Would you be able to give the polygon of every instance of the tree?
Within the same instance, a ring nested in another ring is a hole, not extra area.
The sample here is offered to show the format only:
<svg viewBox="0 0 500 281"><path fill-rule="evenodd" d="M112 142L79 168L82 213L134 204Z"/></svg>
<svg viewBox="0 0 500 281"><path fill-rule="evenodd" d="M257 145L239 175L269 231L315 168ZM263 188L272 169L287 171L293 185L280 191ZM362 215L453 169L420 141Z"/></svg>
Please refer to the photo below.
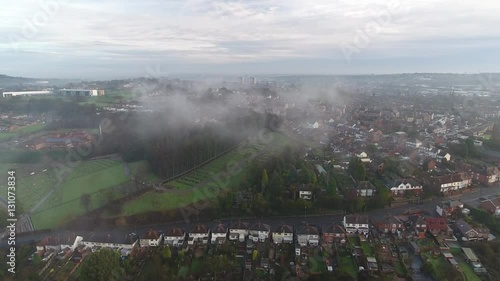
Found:
<svg viewBox="0 0 500 281"><path fill-rule="evenodd" d="M262 172L262 178L261 183L263 188L262 190L266 187L267 187L269 182L269 178L267 172L267 171L265 168Z"/></svg>
<svg viewBox="0 0 500 281"><path fill-rule="evenodd" d="M366 170L364 165L362 162L359 158L353 157L350 161L348 167L348 171L353 178L357 181L361 181L365 180L366 176Z"/></svg>
<svg viewBox="0 0 500 281"><path fill-rule="evenodd" d="M81 271L80 275L79 280L84 281L106 281L121 280L122 276L124 275L124 271L120 264L120 257L118 253L110 249L105 248L93 253L89 256L85 258L81 267Z"/></svg>
<svg viewBox="0 0 500 281"><path fill-rule="evenodd" d="M215 256L208 258L207 258L202 262L200 267L201 269L201 273L204 275L213 276L215 280L219 280L218 277L223 275L231 270L234 264L234 261L229 259L227 256L223 255L217 255L219 256Z"/></svg>
<svg viewBox="0 0 500 281"><path fill-rule="evenodd" d="M161 253L162 254L162 258L165 260L167 260L171 258L172 254L169 246L166 246Z"/></svg>
<svg viewBox="0 0 500 281"><path fill-rule="evenodd" d="M315 185L318 181L316 173L313 172L311 178L311 183Z"/></svg>
<svg viewBox="0 0 500 281"><path fill-rule="evenodd" d="M86 193L83 193L80 198L80 202L87 212L88 212L90 206L91 200L91 195Z"/></svg>

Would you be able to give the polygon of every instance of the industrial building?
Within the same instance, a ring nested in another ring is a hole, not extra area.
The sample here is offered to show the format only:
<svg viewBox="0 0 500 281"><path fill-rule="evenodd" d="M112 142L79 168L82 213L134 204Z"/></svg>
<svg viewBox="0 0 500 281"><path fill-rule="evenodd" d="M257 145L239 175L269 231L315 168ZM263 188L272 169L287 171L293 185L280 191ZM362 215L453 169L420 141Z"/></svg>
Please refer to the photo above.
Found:
<svg viewBox="0 0 500 281"><path fill-rule="evenodd" d="M23 96L27 96L46 95L50 95L55 93L53 91L49 91L43 90L45 91L29 91L11 92L3 92L2 95L4 97Z"/></svg>
<svg viewBox="0 0 500 281"><path fill-rule="evenodd" d="M60 89L58 92L59 95L70 96L103 96L104 94L104 90L92 89Z"/></svg>

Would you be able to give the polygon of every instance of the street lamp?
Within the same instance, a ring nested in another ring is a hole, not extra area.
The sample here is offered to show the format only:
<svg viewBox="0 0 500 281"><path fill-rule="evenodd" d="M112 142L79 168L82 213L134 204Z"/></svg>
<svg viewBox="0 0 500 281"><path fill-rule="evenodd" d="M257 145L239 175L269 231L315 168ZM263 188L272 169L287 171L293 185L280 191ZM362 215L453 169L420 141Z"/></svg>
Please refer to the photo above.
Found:
<svg viewBox="0 0 500 281"><path fill-rule="evenodd" d="M306 210L307 208L308 207L304 206L304 212L305 210L304 217L304 223L306 223L306 218L307 218L306 214Z"/></svg>

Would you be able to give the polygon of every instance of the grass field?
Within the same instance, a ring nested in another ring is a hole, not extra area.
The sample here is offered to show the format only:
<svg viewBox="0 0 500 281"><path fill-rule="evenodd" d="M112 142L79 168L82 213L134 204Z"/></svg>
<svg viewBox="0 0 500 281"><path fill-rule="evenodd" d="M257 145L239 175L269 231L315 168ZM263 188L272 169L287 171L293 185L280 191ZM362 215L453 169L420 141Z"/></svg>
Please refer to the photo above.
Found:
<svg viewBox="0 0 500 281"><path fill-rule="evenodd" d="M339 267L344 270L354 278L357 279L358 269L357 269L352 257L346 254L346 253L341 255L340 254L339 263Z"/></svg>
<svg viewBox="0 0 500 281"><path fill-rule="evenodd" d="M481 281L481 279L476 275L471 267L465 262L459 262L459 267L463 272L465 275L467 279L467 281Z"/></svg>
<svg viewBox="0 0 500 281"><path fill-rule="evenodd" d="M100 160L84 161L79 166L75 167L67 177L48 199L40 206L39 210L32 215L32 219L35 229L42 229L55 227L63 222L76 216L84 214L86 211L80 202L80 198L82 194L86 193L91 195L91 197L89 209L94 209L100 207L105 204L102 191L109 189L114 186L125 184L130 181L125 174L123 167L118 161L106 159Z"/></svg>
<svg viewBox="0 0 500 281"><path fill-rule="evenodd" d="M145 159L141 161L133 162L128 164L130 171L130 172L132 176L136 175L137 171L146 171L146 175L142 175L145 179L146 180L155 182L161 180L156 174L152 173L148 167L148 163Z"/></svg>
<svg viewBox="0 0 500 281"><path fill-rule="evenodd" d="M12 131L0 132L0 140L8 139L17 136L33 133L44 130L47 126L46 124L40 123L39 124L29 125Z"/></svg>
<svg viewBox="0 0 500 281"><path fill-rule="evenodd" d="M249 159L249 155L257 155L261 153L256 159L265 159L278 152L287 144L291 143L290 139L279 133L273 133L272 141L268 145L261 143L244 144L243 147L233 150L197 169L179 178L165 184L165 188L170 188L171 191L161 193L155 192L148 192L137 198L124 204L122 215L132 215L152 211L165 211L184 207L197 202L214 200L220 193L231 188L237 187L246 175L246 165L243 166L240 172L235 173L231 176L227 171L231 171L230 167L236 164L245 162Z"/></svg>

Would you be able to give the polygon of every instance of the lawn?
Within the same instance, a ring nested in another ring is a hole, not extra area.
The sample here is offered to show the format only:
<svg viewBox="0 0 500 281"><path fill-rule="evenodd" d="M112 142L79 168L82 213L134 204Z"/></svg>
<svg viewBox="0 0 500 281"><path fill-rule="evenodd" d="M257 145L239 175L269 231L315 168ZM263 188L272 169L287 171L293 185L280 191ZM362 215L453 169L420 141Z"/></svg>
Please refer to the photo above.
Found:
<svg viewBox="0 0 500 281"><path fill-rule="evenodd" d="M343 250L339 250L339 268L345 270L345 271L356 279L357 279L358 269L353 259L347 252Z"/></svg>
<svg viewBox="0 0 500 281"><path fill-rule="evenodd" d="M38 173L34 175L27 176L21 177L17 180L16 188L17 202L22 206L25 211L28 211L37 204L39 200L45 196L49 191L53 189L54 185L56 182L56 178L52 169L48 169L46 172Z"/></svg>
<svg viewBox="0 0 500 281"><path fill-rule="evenodd" d="M360 239L359 237L349 237L348 240L353 246L361 246Z"/></svg>
<svg viewBox="0 0 500 281"><path fill-rule="evenodd" d="M310 257L309 263L310 265L310 269L312 273L323 273L327 271L327 269L326 264L324 259L320 257L316 257L312 256L314 257Z"/></svg>
<svg viewBox="0 0 500 281"><path fill-rule="evenodd" d="M401 276L405 276L407 273L405 268L401 261L398 261L395 265L395 270L397 275L401 277Z"/></svg>
<svg viewBox="0 0 500 281"><path fill-rule="evenodd" d="M90 209L95 209L106 203L102 192L114 186L125 184L129 182L122 165L113 164L113 160L103 160L87 161L76 167L68 177L52 195L49 199L42 204L37 212L32 215L32 219L35 229L39 229L52 228L76 216L84 214L86 211L80 202L80 198L83 193L91 194ZM86 170L87 174L83 175Z"/></svg>
<svg viewBox="0 0 500 281"><path fill-rule="evenodd" d="M481 279L476 275L471 267L465 262L459 262L459 266L461 270L462 270L466 277L467 281L481 281Z"/></svg>
<svg viewBox="0 0 500 281"><path fill-rule="evenodd" d="M66 181L60 186L63 191L63 202L67 202L72 200L79 199L81 195L85 193L90 194L95 193L101 190L106 189L113 186L121 184L129 180L125 174L122 165L117 165L104 169L100 171L88 174Z"/></svg>
<svg viewBox="0 0 500 281"><path fill-rule="evenodd" d="M33 133L44 130L47 126L47 124L40 123L38 124L30 125L22 127L18 129L12 131L8 131L0 132L0 140L8 139L17 136Z"/></svg>
<svg viewBox="0 0 500 281"><path fill-rule="evenodd" d="M375 256L375 252L372 246L367 242L361 242L361 246L365 255L368 257L373 257Z"/></svg>
<svg viewBox="0 0 500 281"><path fill-rule="evenodd" d="M245 144L241 147L231 151L220 157L179 178L164 184L170 190L162 193L150 191L124 204L122 215L132 215L152 211L164 211L182 208L191 204L204 201L209 203L213 200L220 194L229 189L237 187L246 178L248 159L249 155L257 155L258 153L270 151L267 153L263 153L255 159L259 160L262 157L269 157L274 153L280 152L283 147L292 141L285 136L278 133L274 133L272 142L267 145L260 143L255 143ZM242 168L239 172L230 174L228 172L232 166L239 163L242 164Z"/></svg>

